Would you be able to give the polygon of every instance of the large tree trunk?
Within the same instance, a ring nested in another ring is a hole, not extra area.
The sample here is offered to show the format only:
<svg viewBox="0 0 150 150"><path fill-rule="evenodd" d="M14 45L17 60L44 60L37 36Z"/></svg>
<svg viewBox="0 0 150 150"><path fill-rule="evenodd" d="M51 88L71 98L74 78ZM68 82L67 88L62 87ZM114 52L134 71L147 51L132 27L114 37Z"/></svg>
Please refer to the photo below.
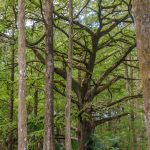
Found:
<svg viewBox="0 0 150 150"><path fill-rule="evenodd" d="M73 4L72 0L69 0L69 42L68 59L67 74L67 78L66 95L66 99L65 116L65 148L66 150L70 150L72 149L71 146L71 106L72 90L72 60L73 44Z"/></svg>
<svg viewBox="0 0 150 150"><path fill-rule="evenodd" d="M18 64L19 68L19 83L18 100L19 101L18 108L18 150L27 150L27 119L26 102L25 100L26 96L26 66L25 51L26 53L25 46L25 0L19 0L18 4L19 2L18 23L19 34L18 39L18 46L19 60Z"/></svg>
<svg viewBox="0 0 150 150"><path fill-rule="evenodd" d="M44 9L45 17L46 35L46 50L45 48L46 53L45 66L46 64L45 81L45 117L44 137L43 150L55 150L54 141L54 113L53 106L54 100L53 95L54 73L54 66L53 49L53 0L45 0L45 4Z"/></svg>
<svg viewBox="0 0 150 150"><path fill-rule="evenodd" d="M133 0L133 7L135 23L137 40L137 44L139 55L139 60L141 75L143 89L144 103L145 112L147 125L148 143L148 149L150 149L150 36L150 0Z"/></svg>
<svg viewBox="0 0 150 150"><path fill-rule="evenodd" d="M78 134L79 146L79 150L92 150L91 148L93 143L94 142L90 140L93 133L93 127L90 121L86 121L80 120L78 126Z"/></svg>
<svg viewBox="0 0 150 150"><path fill-rule="evenodd" d="M92 150L91 147L93 146L93 142L91 138L95 128L94 123L92 119L91 112L90 108L88 111L87 109L84 113L88 114L88 118L84 118L82 114L79 114L78 119L78 128L77 133L79 144L79 150ZM78 111L81 112L81 110Z"/></svg>

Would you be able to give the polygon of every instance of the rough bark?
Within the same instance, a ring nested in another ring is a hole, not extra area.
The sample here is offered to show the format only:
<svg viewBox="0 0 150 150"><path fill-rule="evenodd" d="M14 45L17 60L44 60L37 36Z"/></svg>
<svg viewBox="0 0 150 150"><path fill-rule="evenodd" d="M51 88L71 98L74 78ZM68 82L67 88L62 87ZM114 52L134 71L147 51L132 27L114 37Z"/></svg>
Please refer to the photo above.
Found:
<svg viewBox="0 0 150 150"><path fill-rule="evenodd" d="M54 141L54 112L53 108L54 98L53 92L54 76L54 66L53 49L53 0L45 0L45 4L44 9L46 33L45 42L46 48L45 50L46 54L45 63L46 67L45 76L45 117L44 137L43 150L55 150Z"/></svg>
<svg viewBox="0 0 150 150"><path fill-rule="evenodd" d="M19 7L18 5L19 10L18 15L18 27L19 31L18 40L18 54L19 60L18 64L19 74L19 83L18 100L19 101L18 108L18 150L27 150L27 119L26 102L25 100L26 96L26 60L25 56L26 50L25 45L25 0L20 0L18 1Z"/></svg>
<svg viewBox="0 0 150 150"><path fill-rule="evenodd" d="M149 39L150 31L150 0L133 0L133 9L135 24L137 40L137 44L139 60L141 75L143 89L144 105L146 120L147 126L148 144L148 149L150 149L150 91L149 93L150 89L150 37Z"/></svg>
<svg viewBox="0 0 150 150"><path fill-rule="evenodd" d="M91 147L90 143L87 143L87 142L90 138L91 137L94 130L94 129L91 122L90 121L86 121L80 120L78 128L78 134L79 146L79 150L90 150L90 145Z"/></svg>
<svg viewBox="0 0 150 150"><path fill-rule="evenodd" d="M72 149L71 146L71 107L72 91L72 60L73 44L73 1L71 0L69 0L69 42L68 59L67 73L67 77L66 94L66 98L65 115L65 148L66 150L70 150Z"/></svg>

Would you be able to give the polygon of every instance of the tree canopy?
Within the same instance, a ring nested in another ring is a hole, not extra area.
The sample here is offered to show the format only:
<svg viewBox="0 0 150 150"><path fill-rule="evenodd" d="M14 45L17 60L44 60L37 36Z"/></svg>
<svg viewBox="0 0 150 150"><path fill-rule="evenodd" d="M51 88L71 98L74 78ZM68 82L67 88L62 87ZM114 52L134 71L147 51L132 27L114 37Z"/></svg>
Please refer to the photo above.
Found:
<svg viewBox="0 0 150 150"><path fill-rule="evenodd" d="M71 105L71 141L73 150L87 150L130 149L147 149L147 140L144 116L143 105L142 92L140 80L134 23L132 13L132 7L131 0L73 0L73 14L72 27L73 33L72 38L73 42L72 61L72 82ZM45 84L48 82L45 82L45 69L47 68L52 56L54 60L54 75L53 79L54 101L54 124L55 149L59 150L64 149L65 133L65 116L66 94L67 74L68 60L68 49L70 33L69 1L63 0L54 0L53 5L53 18L52 23L53 28L53 54L48 58L48 52L46 48L48 44L44 39L52 37L51 30L47 27L48 21L44 17L50 13L47 9L48 14L45 13L45 1L39 0L26 0L25 13L25 30L26 34L25 38L26 46L26 93L28 140L28 149L35 150L41 150L43 146L45 108ZM0 121L0 149L7 149L11 143L16 150L18 146L17 140L18 138L17 128L18 116L18 56L18 2L15 0L0 0L0 70ZM46 92L50 94L51 88ZM12 141L9 140L11 135Z"/></svg>

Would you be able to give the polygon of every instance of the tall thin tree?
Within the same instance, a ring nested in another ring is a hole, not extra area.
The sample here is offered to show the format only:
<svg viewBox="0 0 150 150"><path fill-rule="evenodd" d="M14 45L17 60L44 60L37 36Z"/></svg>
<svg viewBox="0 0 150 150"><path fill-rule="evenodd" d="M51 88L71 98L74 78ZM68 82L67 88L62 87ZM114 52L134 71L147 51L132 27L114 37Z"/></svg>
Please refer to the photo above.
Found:
<svg viewBox="0 0 150 150"><path fill-rule="evenodd" d="M18 3L19 12L18 13L18 28L19 32L18 39L18 54L19 62L18 60L19 72L19 82L18 99L19 102L18 107L18 150L27 150L27 118L26 101L26 66L26 60L25 56L26 51L25 36L25 0L19 0Z"/></svg>
<svg viewBox="0 0 150 150"><path fill-rule="evenodd" d="M148 149L150 149L150 37L149 39L150 31L150 0L133 0L133 9L135 24L136 31L137 45L138 50L139 60L141 75L143 90L144 101L144 105L146 120L147 126L148 144Z"/></svg>
<svg viewBox="0 0 150 150"><path fill-rule="evenodd" d="M127 60L128 60L130 61L126 61L125 68L125 77L127 78L126 83L126 89L128 93L128 95L133 96L134 94L134 83L132 79L133 79L133 74L134 76L133 72L132 61L132 55L131 53L127 56ZM129 142L130 146L131 144L132 150L136 150L137 148L136 149L137 144L136 140L135 125L134 126L135 122L135 115L134 108L135 110L135 105L133 101L129 101L130 109L130 116L129 129L130 135Z"/></svg>
<svg viewBox="0 0 150 150"><path fill-rule="evenodd" d="M73 45L73 0L69 0L69 41L68 58L67 74L67 78L66 93L66 98L65 115L65 148L66 150L70 150L72 149L71 146L71 105L72 89L72 61Z"/></svg>
<svg viewBox="0 0 150 150"><path fill-rule="evenodd" d="M9 110L9 116L10 122L13 122L14 116L14 87L15 71L15 49L14 44L12 44L11 49L11 65L10 80L11 81L10 88L10 95ZM8 138L8 150L13 150L13 132L11 131L10 130L10 134ZM12 36L14 40L14 28L13 26L13 31Z"/></svg>
<svg viewBox="0 0 150 150"><path fill-rule="evenodd" d="M53 49L53 0L45 0L44 11L45 20L46 34L45 42L46 48L45 47L46 56L45 63L46 67L45 76L45 123L44 132L45 130L44 137L43 150L55 150L54 139L54 112L53 108L54 98L53 92L54 76L54 66Z"/></svg>

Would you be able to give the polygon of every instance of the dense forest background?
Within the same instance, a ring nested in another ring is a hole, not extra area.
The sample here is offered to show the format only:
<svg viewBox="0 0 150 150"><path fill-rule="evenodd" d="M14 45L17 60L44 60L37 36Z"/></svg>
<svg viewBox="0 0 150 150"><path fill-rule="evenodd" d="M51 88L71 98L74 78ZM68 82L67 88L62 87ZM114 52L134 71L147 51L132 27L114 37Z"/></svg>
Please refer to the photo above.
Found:
<svg viewBox="0 0 150 150"><path fill-rule="evenodd" d="M73 20L72 24L73 32L72 84L71 107L71 138L73 150L81 149L83 143L88 148L84 150L142 150L147 150L147 140L143 105L142 92L137 54L135 35L135 30L133 21L131 0L73 0ZM45 3L41 0L26 0L25 14L26 44L26 97L27 119L27 126L28 150L41 150L43 146L44 124L44 104L45 94L44 90L45 82L45 57L46 53L45 48L46 47L45 40L46 33L44 16L43 11ZM0 150L11 149L17 149L18 141L18 134L17 130L18 118L18 25L18 2L15 0L0 0ZM64 0L55 0L53 3L54 8L53 17L53 27L54 41L53 45L54 59L54 124L55 146L55 150L63 150L65 141L65 116L66 94L68 91L66 90L68 58L67 52L70 34L69 36L69 10L68 1Z"/></svg>

